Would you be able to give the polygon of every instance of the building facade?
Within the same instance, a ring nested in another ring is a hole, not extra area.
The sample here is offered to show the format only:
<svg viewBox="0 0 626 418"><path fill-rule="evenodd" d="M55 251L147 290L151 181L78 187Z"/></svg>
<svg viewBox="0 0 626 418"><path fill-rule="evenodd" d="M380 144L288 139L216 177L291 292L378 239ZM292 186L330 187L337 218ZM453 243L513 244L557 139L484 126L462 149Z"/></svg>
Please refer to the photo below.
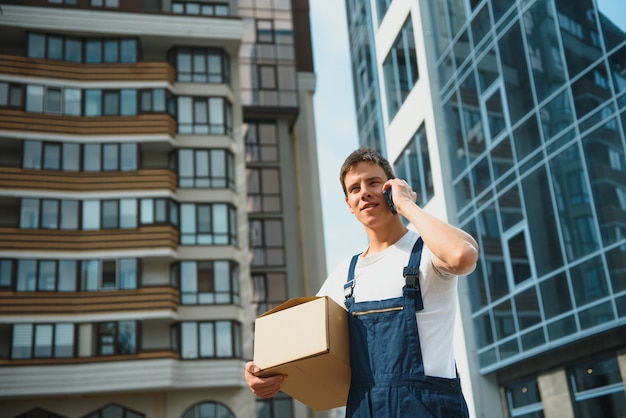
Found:
<svg viewBox="0 0 626 418"><path fill-rule="evenodd" d="M346 6L360 144L379 148L388 156L399 176L407 179L418 194L418 203L476 236L480 246L480 259L476 270L459 284L460 313L457 358L466 396L475 417L621 417L626 409L624 383L626 379L626 145L626 15L621 2L596 0L346 0Z"/></svg>
<svg viewBox="0 0 626 418"><path fill-rule="evenodd" d="M256 400L244 381L243 366L253 355L253 325L255 316L290 297L314 293L325 277L325 268L312 99L315 87L307 0L185 1L155 0L6 0L0 6L0 292L0 414L4 417L102 417L163 418L310 417L306 407L283 395L267 401Z"/></svg>

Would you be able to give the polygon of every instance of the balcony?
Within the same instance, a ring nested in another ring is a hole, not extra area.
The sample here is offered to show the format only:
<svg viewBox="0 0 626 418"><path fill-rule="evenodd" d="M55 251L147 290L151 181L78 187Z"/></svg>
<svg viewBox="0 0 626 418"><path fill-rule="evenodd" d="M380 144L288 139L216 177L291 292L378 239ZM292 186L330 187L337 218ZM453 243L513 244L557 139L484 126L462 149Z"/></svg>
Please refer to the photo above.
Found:
<svg viewBox="0 0 626 418"><path fill-rule="evenodd" d="M94 81L101 82L106 81L119 82L123 81L152 82L166 82L170 85L174 85L175 77L175 70L166 62L141 62L129 64L116 63L112 64L85 64L69 62L29 58L14 55L0 54L0 74L22 77L39 77L49 79L55 79L88 82Z"/></svg>
<svg viewBox="0 0 626 418"><path fill-rule="evenodd" d="M134 229L121 229L88 231L80 230L58 230L24 229L9 227L0 227L0 251L74 251L79 253L83 251L99 251L133 249L150 249L165 248L175 251L179 241L179 232L175 227L166 225L145 226Z"/></svg>
<svg viewBox="0 0 626 418"><path fill-rule="evenodd" d="M159 286L157 287L147 287L131 290L115 290L95 292L26 292L0 291L0 316L45 315L64 315L110 313L122 312L153 311L157 310L164 311L176 312L179 302L179 290L168 286Z"/></svg>
<svg viewBox="0 0 626 418"><path fill-rule="evenodd" d="M94 136L135 135L163 135L173 139L176 134L176 121L170 116L166 114L146 114L125 117L119 116L86 117L78 116L68 116L53 114L30 113L20 110L0 109L0 131L11 131L18 135L25 132L77 136L81 137L90 135Z"/></svg>
<svg viewBox="0 0 626 418"><path fill-rule="evenodd" d="M47 170L33 170L10 167L0 167L0 189L62 191L70 192L115 191L146 190L167 190L173 193L177 186L176 174L168 169L142 169L130 172L120 172L116 171L106 172L70 172Z"/></svg>

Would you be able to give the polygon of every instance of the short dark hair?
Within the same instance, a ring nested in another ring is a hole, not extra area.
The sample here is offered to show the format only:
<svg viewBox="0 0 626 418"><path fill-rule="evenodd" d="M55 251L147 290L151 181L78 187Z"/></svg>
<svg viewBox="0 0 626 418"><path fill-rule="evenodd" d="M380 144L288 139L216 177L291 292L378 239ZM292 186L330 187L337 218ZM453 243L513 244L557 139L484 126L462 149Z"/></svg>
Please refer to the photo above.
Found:
<svg viewBox="0 0 626 418"><path fill-rule="evenodd" d="M396 178L395 177L393 169L388 160L382 156L379 152L374 149L362 147L352 152L345 160L340 171L340 182L345 196L347 196L347 190L344 181L348 172L357 165L362 162L379 165L383 169L388 179Z"/></svg>

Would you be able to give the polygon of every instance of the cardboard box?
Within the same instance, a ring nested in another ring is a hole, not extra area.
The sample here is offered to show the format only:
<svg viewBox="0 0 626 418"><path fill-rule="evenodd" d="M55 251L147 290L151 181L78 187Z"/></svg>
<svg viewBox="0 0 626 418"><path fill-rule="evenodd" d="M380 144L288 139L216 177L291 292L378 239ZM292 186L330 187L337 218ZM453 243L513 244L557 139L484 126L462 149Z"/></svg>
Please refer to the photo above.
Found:
<svg viewBox="0 0 626 418"><path fill-rule="evenodd" d="M284 374L289 376L282 386L282 391L317 411L330 409L346 405L350 381L349 333L346 310L328 297L303 297L291 299L261 315L255 320L254 363L262 369L260 376Z"/></svg>

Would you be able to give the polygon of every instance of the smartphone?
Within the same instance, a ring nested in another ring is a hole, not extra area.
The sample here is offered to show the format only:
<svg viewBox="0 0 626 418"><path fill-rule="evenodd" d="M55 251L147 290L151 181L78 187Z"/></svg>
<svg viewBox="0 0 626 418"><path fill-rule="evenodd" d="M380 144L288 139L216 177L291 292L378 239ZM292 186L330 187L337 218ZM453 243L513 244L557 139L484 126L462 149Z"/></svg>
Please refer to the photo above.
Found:
<svg viewBox="0 0 626 418"><path fill-rule="evenodd" d="M397 214L397 211L392 198L392 190L393 189L389 188L385 190L384 189L383 193L386 200L388 206L392 214Z"/></svg>

